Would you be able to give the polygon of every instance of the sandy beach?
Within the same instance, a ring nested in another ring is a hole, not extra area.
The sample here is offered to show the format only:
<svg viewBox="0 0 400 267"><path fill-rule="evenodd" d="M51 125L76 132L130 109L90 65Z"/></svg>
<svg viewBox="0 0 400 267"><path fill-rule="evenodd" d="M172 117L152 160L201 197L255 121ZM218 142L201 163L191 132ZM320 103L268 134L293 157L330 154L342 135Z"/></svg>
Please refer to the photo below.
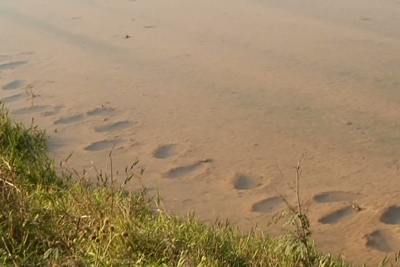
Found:
<svg viewBox="0 0 400 267"><path fill-rule="evenodd" d="M284 180L293 180L298 156L307 150L307 158L303 165L302 194L305 200L312 199L309 214L316 244L323 251L337 255L342 253L350 262L375 264L385 256L400 249L400 3L396 0L380 1L362 0L322 2L315 0L246 0L194 1L172 0L122 0L108 1L100 0L38 1L0 0L0 98L14 118L30 125L33 121L48 133L50 150L57 163L73 154L68 163L78 170L90 169L93 163L100 169L110 169L108 156L113 145L113 170L122 179L125 168L138 158L145 171L142 181L153 194L159 190L166 210L184 214L193 211L205 221L213 221L216 217L234 220L245 230L257 224L263 230L273 213L285 207L277 192L295 202L295 197ZM363 210L355 213L352 204L358 204Z"/></svg>

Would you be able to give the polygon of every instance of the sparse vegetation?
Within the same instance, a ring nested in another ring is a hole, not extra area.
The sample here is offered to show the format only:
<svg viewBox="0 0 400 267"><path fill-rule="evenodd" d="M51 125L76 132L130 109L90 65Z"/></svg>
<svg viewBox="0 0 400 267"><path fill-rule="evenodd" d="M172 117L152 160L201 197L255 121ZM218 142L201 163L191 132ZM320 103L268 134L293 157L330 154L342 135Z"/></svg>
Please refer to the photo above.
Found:
<svg viewBox="0 0 400 267"><path fill-rule="evenodd" d="M6 110L2 107L0 114L0 266L7 266L205 266L351 266L340 259L336 259L318 252L310 239L309 224L305 211L301 206L298 188L300 165L296 166L298 203L293 207L288 203L288 210L278 216L288 216L288 221L295 229L277 238L257 231L242 233L230 222L217 222L213 224L204 224L192 215L182 217L166 214L158 198L149 198L145 188L139 192L126 192L123 187L116 189L111 174L98 173L97 177L88 177L87 173L79 173L73 170L57 172L53 161L47 154L45 133L33 126L27 128L11 121ZM137 175L128 173L125 184ZM135 170L135 161L130 170Z"/></svg>

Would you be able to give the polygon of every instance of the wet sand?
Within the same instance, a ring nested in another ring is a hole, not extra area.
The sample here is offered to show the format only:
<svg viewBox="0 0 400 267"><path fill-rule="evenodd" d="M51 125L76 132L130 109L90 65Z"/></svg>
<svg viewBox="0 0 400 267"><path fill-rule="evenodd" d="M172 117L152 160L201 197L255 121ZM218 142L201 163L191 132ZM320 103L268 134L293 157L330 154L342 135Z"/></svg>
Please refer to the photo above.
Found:
<svg viewBox="0 0 400 267"><path fill-rule="evenodd" d="M344 253L349 261L378 263L386 254L400 249L400 172L400 105L400 2L395 0L380 2L369 0L322 2L314 0L246 1L233 0L207 1L160 0L68 1L40 0L36 1L2 0L0 4L0 97L15 118L29 124L34 117L36 124L47 130L50 150L58 162L73 152L70 164L78 169L90 167L92 161L101 169L109 168L107 157L113 144L117 142L113 152L114 170L120 173L139 156L140 166L147 168L142 182L154 193L159 189L166 208L179 213L193 211L207 222L217 217L235 219L244 230L256 223L262 228L273 212L283 208L283 202L277 196L276 190L294 201L294 197L282 178L277 165L287 179L293 179L297 157L307 149L307 159L303 166L302 191L304 199L314 198L309 213L317 246L325 252L336 254ZM364 210L355 213L351 207L355 202Z"/></svg>

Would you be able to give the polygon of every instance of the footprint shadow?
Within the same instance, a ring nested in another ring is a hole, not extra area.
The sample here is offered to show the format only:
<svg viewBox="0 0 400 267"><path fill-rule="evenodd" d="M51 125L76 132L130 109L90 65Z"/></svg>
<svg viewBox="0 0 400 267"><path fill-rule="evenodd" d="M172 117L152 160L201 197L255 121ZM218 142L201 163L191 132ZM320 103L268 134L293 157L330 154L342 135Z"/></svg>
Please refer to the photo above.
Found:
<svg viewBox="0 0 400 267"><path fill-rule="evenodd" d="M42 115L47 117L48 116L53 116L58 114L63 108L63 106L57 106L53 108L53 110L43 112Z"/></svg>
<svg viewBox="0 0 400 267"><path fill-rule="evenodd" d="M84 148L85 150L93 152L96 151L108 150L111 149L114 144L117 140L101 140L103 141L93 142L93 143L89 145Z"/></svg>
<svg viewBox="0 0 400 267"><path fill-rule="evenodd" d="M350 202L354 201L363 197L361 194L353 193L354 192L334 191L328 191L330 192L325 192L315 195L313 199L318 203L326 203L341 202L346 201Z"/></svg>
<svg viewBox="0 0 400 267"><path fill-rule="evenodd" d="M365 236L366 242L366 246L373 249L383 252L388 253L397 251L400 247L400 241L398 237L394 236L392 232L387 230L378 229L369 234Z"/></svg>
<svg viewBox="0 0 400 267"><path fill-rule="evenodd" d="M153 153L153 157L159 159L165 159L177 155L179 151L179 146L176 144L169 144L165 145L160 145Z"/></svg>
<svg viewBox="0 0 400 267"><path fill-rule="evenodd" d="M233 186L236 190L249 190L253 189L262 185L261 180L261 179L253 177L253 176L245 174L239 173L237 173L234 177L232 182Z"/></svg>
<svg viewBox="0 0 400 267"><path fill-rule="evenodd" d="M14 90L19 88L23 86L24 82L21 80L15 80L7 84L2 87L3 90Z"/></svg>
<svg viewBox="0 0 400 267"><path fill-rule="evenodd" d="M48 146L49 151L56 151L56 150L61 148L65 146L65 142L63 142L63 140L58 138L54 136L51 136L46 142L47 148Z"/></svg>
<svg viewBox="0 0 400 267"><path fill-rule="evenodd" d="M82 114L77 114L79 115L75 115L66 117L62 117L59 119L55 121L54 120L54 125L65 124L69 124L78 122L83 120L84 119L84 115Z"/></svg>
<svg viewBox="0 0 400 267"><path fill-rule="evenodd" d="M21 93L21 94L12 95L8 97L3 98L0 102L5 103L11 103L16 101L21 100L25 97L24 94Z"/></svg>
<svg viewBox="0 0 400 267"><path fill-rule="evenodd" d="M20 66L24 65L28 63L28 61L13 61L15 62L3 63L5 64L0 64L0 70L13 69Z"/></svg>
<svg viewBox="0 0 400 267"><path fill-rule="evenodd" d="M34 113L43 112L52 108L52 107L47 105L43 105L41 106L27 107L14 110L16 111L11 112L16 115L24 115Z"/></svg>
<svg viewBox="0 0 400 267"><path fill-rule="evenodd" d="M136 123L129 121L119 121L121 122L117 122L100 126L96 127L95 126L95 131L100 133L105 132L109 132L121 130L134 126Z"/></svg>
<svg viewBox="0 0 400 267"><path fill-rule="evenodd" d="M383 223L388 224L392 224L390 225L396 224L400 224L400 207L398 206L391 206L381 215L379 220Z"/></svg>
<svg viewBox="0 0 400 267"><path fill-rule="evenodd" d="M4 61L10 58L10 56L5 54L0 54L0 61Z"/></svg>
<svg viewBox="0 0 400 267"><path fill-rule="evenodd" d="M278 211L279 211L285 207L285 203L283 199L279 196L275 196L273 197L267 198L253 204L251 209L253 212L264 213L274 213Z"/></svg>
<svg viewBox="0 0 400 267"><path fill-rule="evenodd" d="M190 174L198 169L202 164L202 162L198 162L193 164L177 167L170 170L166 173L165 177L171 179L181 178Z"/></svg>
<svg viewBox="0 0 400 267"><path fill-rule="evenodd" d="M96 116L113 115L117 115L119 113L116 109L112 108L106 108L102 107L104 108L96 108L92 110L87 112L86 114L89 116Z"/></svg>

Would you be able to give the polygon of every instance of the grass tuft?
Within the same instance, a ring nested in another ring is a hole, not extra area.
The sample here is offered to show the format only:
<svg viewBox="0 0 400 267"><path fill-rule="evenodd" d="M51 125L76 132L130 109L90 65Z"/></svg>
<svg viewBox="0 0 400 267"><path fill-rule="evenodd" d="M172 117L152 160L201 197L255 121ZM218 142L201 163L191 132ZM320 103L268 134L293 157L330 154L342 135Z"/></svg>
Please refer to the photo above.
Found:
<svg viewBox="0 0 400 267"><path fill-rule="evenodd" d="M96 177L88 177L86 173L80 174L75 171L57 173L53 163L47 152L45 133L33 126L26 128L22 125L11 121L6 110L2 107L0 116L0 266L66 266L70 267L93 266L263 266L351 266L342 260L318 252L312 244L308 230L308 221L303 210L289 207L288 213L297 232L290 232L278 237L269 236L254 230L245 234L228 221L218 221L213 224L205 224L192 214L185 216L177 216L165 213L158 198L149 198L145 188L139 192L129 192L111 185L114 177L101 173ZM128 175L124 185L135 176Z"/></svg>

